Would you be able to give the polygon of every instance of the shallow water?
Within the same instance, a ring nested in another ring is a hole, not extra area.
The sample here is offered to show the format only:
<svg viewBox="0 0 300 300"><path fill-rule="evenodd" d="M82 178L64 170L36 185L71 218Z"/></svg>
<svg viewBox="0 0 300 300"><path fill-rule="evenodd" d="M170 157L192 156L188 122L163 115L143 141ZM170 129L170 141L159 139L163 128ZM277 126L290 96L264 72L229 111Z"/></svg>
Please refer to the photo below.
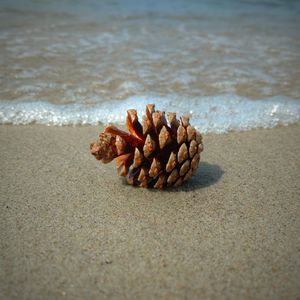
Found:
<svg viewBox="0 0 300 300"><path fill-rule="evenodd" d="M238 130L259 127L271 127L277 124L300 122L300 1L198 1L186 0L125 1L67 1L6 0L1 2L0 25L0 123L25 124L29 123L58 124L95 124L99 122L111 122L122 123L125 110L130 107L141 107L148 102L155 102L160 109L171 109L180 113L190 113L194 124L204 131L222 132L231 129Z"/></svg>

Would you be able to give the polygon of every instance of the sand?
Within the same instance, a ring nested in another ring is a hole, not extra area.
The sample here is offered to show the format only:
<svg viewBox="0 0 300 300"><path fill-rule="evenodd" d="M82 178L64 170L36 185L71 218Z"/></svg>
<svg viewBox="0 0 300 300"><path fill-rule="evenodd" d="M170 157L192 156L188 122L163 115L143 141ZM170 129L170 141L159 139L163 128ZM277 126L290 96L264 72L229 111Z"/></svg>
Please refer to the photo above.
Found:
<svg viewBox="0 0 300 300"><path fill-rule="evenodd" d="M88 145L98 135L99 127L0 126L1 176L0 197L1 201L0 222L0 299L254 299L297 299L300 295L300 125L271 129L262 129L245 132L205 136L205 147L200 168L196 176L185 186L176 190L159 191L135 188L124 184L116 174L115 164L101 165L89 154Z"/></svg>

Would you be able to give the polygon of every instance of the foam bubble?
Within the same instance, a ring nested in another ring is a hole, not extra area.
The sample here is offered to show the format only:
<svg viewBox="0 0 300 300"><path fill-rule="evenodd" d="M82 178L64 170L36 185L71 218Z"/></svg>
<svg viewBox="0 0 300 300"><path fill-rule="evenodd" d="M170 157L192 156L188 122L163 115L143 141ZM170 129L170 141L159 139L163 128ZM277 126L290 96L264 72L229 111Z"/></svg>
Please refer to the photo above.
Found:
<svg viewBox="0 0 300 300"><path fill-rule="evenodd" d="M73 104L54 104L42 101L30 102L4 101L0 103L0 124L33 124L58 125L81 125L86 124L95 125L101 123L108 123L125 124L125 111L130 108L137 108L140 117L144 112L146 103L156 103L156 108L165 111L174 111L178 113L178 116L188 113L192 119L192 124L196 126L201 132L212 132L219 133L226 132L230 130L247 130L260 127L267 128L273 127L280 124L285 125L300 122L300 101L284 97L275 97L267 99L257 100L252 100L234 95L224 95L220 96L196 97L183 100L175 96L165 97L131 97L123 101L110 101L95 105Z"/></svg>

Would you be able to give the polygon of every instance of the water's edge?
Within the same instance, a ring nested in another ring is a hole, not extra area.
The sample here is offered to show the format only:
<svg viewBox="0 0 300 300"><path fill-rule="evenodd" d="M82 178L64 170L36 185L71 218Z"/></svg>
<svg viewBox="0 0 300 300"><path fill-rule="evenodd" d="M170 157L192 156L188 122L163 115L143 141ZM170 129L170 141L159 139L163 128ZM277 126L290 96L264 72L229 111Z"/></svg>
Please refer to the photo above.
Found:
<svg viewBox="0 0 300 300"><path fill-rule="evenodd" d="M103 102L100 104L87 105L79 104L55 104L43 101L4 101L0 102L0 124L24 125L29 124L39 124L55 126L68 125L92 125L112 123L123 125L125 122L126 110L130 108L136 108L141 118L147 103L155 103L157 109L164 111L175 111L178 117L184 114L188 114L191 118L193 125L203 132L221 133L231 131L241 131L256 128L270 128L280 125L287 125L300 122L300 101L284 97L274 97L267 99L253 100L232 95L221 96L215 96L196 98L191 98L186 101L177 101L175 96L165 98L147 97L132 97L122 101L115 101Z"/></svg>

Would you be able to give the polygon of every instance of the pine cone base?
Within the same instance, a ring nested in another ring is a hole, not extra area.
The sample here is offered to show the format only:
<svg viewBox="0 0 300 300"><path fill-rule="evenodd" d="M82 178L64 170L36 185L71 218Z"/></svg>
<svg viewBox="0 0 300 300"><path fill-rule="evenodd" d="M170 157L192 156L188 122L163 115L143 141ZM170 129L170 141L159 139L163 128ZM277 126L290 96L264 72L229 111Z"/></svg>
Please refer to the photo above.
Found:
<svg viewBox="0 0 300 300"><path fill-rule="evenodd" d="M194 127L190 125L188 117L184 116L178 120L175 113L165 113L155 109L154 104L148 104L141 124L138 119L136 109L131 109L127 111L126 125L129 133L119 129L112 125L107 126L99 136L98 140L90 145L91 154L98 160L107 163L115 159L119 175L124 176L129 184L149 188L162 188L170 186L178 187L195 174L200 162L200 154L203 150L202 136Z"/></svg>

